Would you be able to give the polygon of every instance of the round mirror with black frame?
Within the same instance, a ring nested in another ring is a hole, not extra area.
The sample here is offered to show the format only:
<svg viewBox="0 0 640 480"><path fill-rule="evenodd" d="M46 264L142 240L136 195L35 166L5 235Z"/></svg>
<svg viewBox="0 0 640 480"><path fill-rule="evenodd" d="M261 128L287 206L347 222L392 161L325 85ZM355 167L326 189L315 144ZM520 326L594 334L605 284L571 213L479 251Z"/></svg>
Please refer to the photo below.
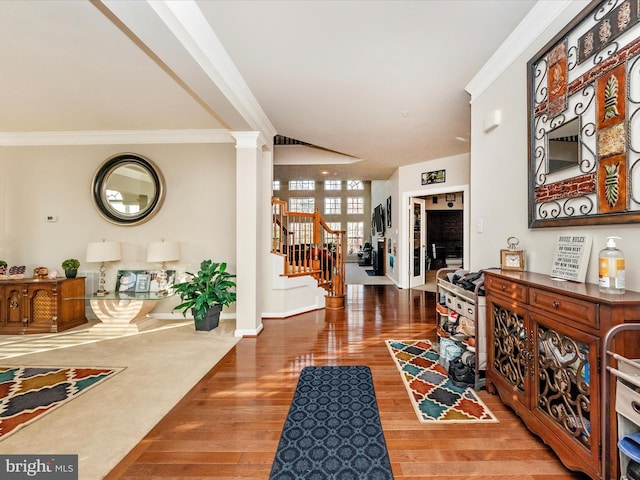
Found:
<svg viewBox="0 0 640 480"><path fill-rule="evenodd" d="M129 153L122 153L109 158L97 169L92 182L92 195L95 206L105 219L119 225L135 225L145 222L155 215L163 203L165 190L164 180L160 171L150 160L137 154Z"/></svg>

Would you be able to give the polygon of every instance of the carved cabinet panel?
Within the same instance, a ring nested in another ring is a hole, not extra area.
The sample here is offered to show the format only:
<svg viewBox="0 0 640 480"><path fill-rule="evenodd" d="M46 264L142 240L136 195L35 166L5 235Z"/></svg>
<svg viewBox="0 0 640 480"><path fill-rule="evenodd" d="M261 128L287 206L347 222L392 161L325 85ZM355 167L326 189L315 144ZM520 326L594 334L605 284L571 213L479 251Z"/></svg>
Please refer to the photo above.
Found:
<svg viewBox="0 0 640 480"><path fill-rule="evenodd" d="M549 445L568 468L584 472L595 480L602 476L601 445L605 437L601 431L602 415L610 415L606 406L601 405L602 388L599 362L603 337L612 325L627 322L637 322L640 317L640 293L628 292L623 295L600 294L597 285L553 281L548 276L526 272L507 272L488 269L485 273L485 290L487 294L487 389L491 394L497 392L505 404L509 406L519 415L530 430L538 435ZM633 356L639 354L637 344L623 342L616 346L617 350ZM617 469L615 455L606 460L612 473ZM616 452L614 444L608 451Z"/></svg>
<svg viewBox="0 0 640 480"><path fill-rule="evenodd" d="M84 301L80 299L85 293L85 280L82 276L74 279L38 279L30 278L15 280L0 280L0 334L22 334L56 332L72 328L87 322L84 311Z"/></svg>

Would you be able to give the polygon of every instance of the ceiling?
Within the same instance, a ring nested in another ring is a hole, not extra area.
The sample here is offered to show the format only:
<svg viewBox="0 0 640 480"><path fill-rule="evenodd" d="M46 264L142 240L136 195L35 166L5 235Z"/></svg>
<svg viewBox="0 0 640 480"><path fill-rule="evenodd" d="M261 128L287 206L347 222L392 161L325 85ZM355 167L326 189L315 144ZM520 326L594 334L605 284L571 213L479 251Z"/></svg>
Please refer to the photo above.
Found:
<svg viewBox="0 0 640 480"><path fill-rule="evenodd" d="M310 152L308 146L277 147L274 160L308 176L321 176L322 170L345 178L387 179L398 166L465 153L470 149L470 97L464 88L532 8L536 0L288 1L283 0L158 2L105 0L4 0L0 2L0 55L2 59L0 133L42 138L43 132L78 132L213 131L259 129L299 140L324 148Z"/></svg>

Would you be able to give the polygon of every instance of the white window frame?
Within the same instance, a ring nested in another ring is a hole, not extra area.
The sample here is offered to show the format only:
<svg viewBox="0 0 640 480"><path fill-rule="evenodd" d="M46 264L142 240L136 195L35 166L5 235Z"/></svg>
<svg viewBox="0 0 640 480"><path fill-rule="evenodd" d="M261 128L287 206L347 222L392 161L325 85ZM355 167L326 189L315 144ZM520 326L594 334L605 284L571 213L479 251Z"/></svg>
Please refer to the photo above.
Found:
<svg viewBox="0 0 640 480"><path fill-rule="evenodd" d="M364 224L363 220L358 222L347 222L347 251L349 255L355 255L364 242Z"/></svg>
<svg viewBox="0 0 640 480"><path fill-rule="evenodd" d="M324 215L341 215L342 211L342 202L340 197L324 197Z"/></svg>
<svg viewBox="0 0 640 480"><path fill-rule="evenodd" d="M364 185L363 181L359 180L347 180L346 184L347 186L347 190L364 190Z"/></svg>
<svg viewBox="0 0 640 480"><path fill-rule="evenodd" d="M324 190L331 191L337 191L342 190L342 182L339 180L325 180L324 183Z"/></svg>
<svg viewBox="0 0 640 480"><path fill-rule="evenodd" d="M311 197L290 197L289 200L288 211L293 212L314 213L315 209L315 198Z"/></svg>
<svg viewBox="0 0 640 480"><path fill-rule="evenodd" d="M364 215L364 197L347 197L347 214L352 215Z"/></svg>
<svg viewBox="0 0 640 480"><path fill-rule="evenodd" d="M292 191L300 190L307 191L315 190L315 180L290 180L288 186L289 184L289 190Z"/></svg>

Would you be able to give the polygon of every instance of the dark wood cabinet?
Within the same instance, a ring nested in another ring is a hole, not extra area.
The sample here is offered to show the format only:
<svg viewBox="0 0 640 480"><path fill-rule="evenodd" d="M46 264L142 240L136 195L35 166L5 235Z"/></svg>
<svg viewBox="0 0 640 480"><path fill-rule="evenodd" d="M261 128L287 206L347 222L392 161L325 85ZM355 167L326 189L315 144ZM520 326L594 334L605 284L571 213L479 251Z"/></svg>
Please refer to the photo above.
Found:
<svg viewBox="0 0 640 480"><path fill-rule="evenodd" d="M628 292L622 295L600 294L597 285L555 281L544 275L525 272L507 272L488 269L485 273L485 289L487 296L487 340L488 344L487 389L490 393L498 393L503 401L519 415L530 430L538 435L553 449L564 464L572 470L582 471L594 479L602 478L601 444L607 436L602 433L602 415L613 416L608 405L601 405L601 350L605 333L615 324L640 322L640 293ZM634 341L621 339L615 350L623 355L637 356L639 347ZM617 455L607 457L610 472L617 472ZM606 422L610 429L615 429L615 417ZM617 452L614 443L607 451ZM607 403L614 404L614 399L607 399Z"/></svg>
<svg viewBox="0 0 640 480"><path fill-rule="evenodd" d="M85 302L81 299L85 294L85 277L71 278L47 279L28 278L22 279L0 280L0 334L24 334L58 332L78 326L87 322L85 314Z"/></svg>

